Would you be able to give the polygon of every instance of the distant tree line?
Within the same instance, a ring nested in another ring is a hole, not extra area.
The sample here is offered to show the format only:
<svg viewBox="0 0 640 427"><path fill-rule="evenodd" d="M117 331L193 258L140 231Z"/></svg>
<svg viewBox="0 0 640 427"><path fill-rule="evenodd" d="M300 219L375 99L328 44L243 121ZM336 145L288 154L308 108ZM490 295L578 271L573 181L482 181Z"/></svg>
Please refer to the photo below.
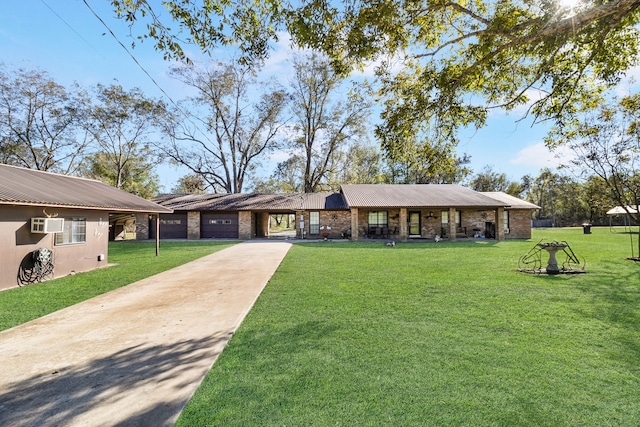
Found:
<svg viewBox="0 0 640 427"><path fill-rule="evenodd" d="M561 174L544 168L537 177L525 176L516 182L487 167L473 175L468 155L458 156L453 146L438 140L408 138L400 151L371 143L368 129L372 98L365 84L356 85L333 71L328 61L316 55L296 57L289 86L258 80L256 70L239 63L188 64L172 68L172 75L192 89L192 95L173 105L146 96L137 88L126 90L116 83L107 86L100 84L88 90L77 85L63 87L44 71L0 68L0 162L8 164L99 179L123 190L149 198L159 191L156 167L167 160L190 170L171 190L189 193L218 192L298 192L335 191L344 183L459 183L479 191L503 191L541 206L534 218L549 220L556 226L606 223L606 211L614 206L636 205L640 196L638 95L612 101L591 114L552 130L546 145L570 147L575 154ZM284 159L276 163L271 174L263 177L258 171L275 155ZM631 215L633 223L638 223L637 215Z"/></svg>

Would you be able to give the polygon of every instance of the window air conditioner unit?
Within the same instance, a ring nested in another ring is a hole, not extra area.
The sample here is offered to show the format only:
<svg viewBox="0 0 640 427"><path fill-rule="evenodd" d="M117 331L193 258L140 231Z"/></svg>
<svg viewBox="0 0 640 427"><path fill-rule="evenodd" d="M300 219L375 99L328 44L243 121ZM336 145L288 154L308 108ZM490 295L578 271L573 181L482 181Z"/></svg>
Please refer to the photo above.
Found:
<svg viewBox="0 0 640 427"><path fill-rule="evenodd" d="M64 218L31 218L31 233L47 234L50 233L59 233L63 232L64 222Z"/></svg>

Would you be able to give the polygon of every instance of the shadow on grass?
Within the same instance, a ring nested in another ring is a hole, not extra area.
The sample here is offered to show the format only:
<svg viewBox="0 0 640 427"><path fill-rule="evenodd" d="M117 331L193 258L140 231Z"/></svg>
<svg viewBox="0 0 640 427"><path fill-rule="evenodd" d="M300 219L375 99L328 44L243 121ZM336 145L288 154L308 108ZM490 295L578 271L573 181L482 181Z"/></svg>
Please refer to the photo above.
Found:
<svg viewBox="0 0 640 427"><path fill-rule="evenodd" d="M160 387L164 381L175 377L197 365L215 357L215 344L228 339L228 334L203 339L183 341L169 345L144 347L135 346L86 363L22 379L7 386L0 392L0 426L15 426L74 425L83 414L103 408L111 413L113 418L108 425L129 426L147 425L160 426L171 426L189 398L180 389L189 384L181 384L171 389L177 391L175 399L165 392L161 402L148 398L148 388L144 394L139 388L156 385Z"/></svg>
<svg viewBox="0 0 640 427"><path fill-rule="evenodd" d="M602 322L608 329L608 335L620 346L607 349L608 356L626 364L631 364L634 370L637 369L637 362L640 358L640 313L640 265L628 264L632 268L616 268L615 264L601 269L595 274L596 278L592 280L576 282L572 285L591 300L588 309L576 310L581 316Z"/></svg>

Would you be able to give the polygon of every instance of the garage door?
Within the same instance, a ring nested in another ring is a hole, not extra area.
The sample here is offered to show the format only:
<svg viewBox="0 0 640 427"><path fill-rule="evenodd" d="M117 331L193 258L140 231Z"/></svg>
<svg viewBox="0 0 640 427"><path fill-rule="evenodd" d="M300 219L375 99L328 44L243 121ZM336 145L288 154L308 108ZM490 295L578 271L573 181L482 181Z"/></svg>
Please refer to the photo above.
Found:
<svg viewBox="0 0 640 427"><path fill-rule="evenodd" d="M160 239L187 239L187 214L186 213L160 214Z"/></svg>
<svg viewBox="0 0 640 427"><path fill-rule="evenodd" d="M238 238L238 212L203 212L201 215L201 238Z"/></svg>

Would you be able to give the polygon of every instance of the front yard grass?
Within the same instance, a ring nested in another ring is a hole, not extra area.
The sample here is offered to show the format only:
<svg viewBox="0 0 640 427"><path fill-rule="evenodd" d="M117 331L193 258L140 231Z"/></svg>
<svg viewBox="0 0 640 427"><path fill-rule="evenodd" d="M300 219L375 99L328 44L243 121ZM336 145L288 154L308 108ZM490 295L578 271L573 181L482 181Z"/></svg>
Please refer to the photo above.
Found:
<svg viewBox="0 0 640 427"><path fill-rule="evenodd" d="M253 308L180 417L176 426L260 425L295 426L379 426L452 425L495 426L640 425L640 264L624 260L630 254L629 236L595 228L592 235L584 235L581 229L534 230L534 238L529 241L432 243L401 243L391 249L380 242L295 244ZM587 259L587 274L561 276L529 275L517 272L517 262L540 238L567 240L574 251Z"/></svg>
<svg viewBox="0 0 640 427"><path fill-rule="evenodd" d="M109 242L109 263L115 265L97 270L64 277L53 280L0 292L0 330L4 330L115 289L207 255L230 246L235 242L161 242L159 256L155 257L155 242Z"/></svg>

